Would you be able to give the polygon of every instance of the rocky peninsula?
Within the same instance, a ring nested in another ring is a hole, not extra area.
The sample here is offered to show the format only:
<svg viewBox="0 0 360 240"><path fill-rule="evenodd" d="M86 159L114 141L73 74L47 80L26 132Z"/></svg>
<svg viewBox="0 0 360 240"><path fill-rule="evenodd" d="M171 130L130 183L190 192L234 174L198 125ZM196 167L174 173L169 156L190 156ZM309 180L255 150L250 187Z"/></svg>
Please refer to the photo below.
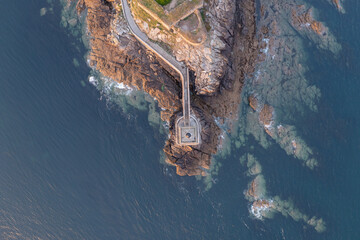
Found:
<svg viewBox="0 0 360 240"><path fill-rule="evenodd" d="M78 18L72 17L62 19L63 25L74 26L84 19L89 52L87 58L89 66L114 86L129 92L144 92L151 103L149 109L149 122L165 122L169 132L163 151L168 164L175 166L178 175L205 176L204 182L208 183L205 190L210 189L213 181L211 173L217 173L221 164L212 157L221 149L221 157L231 153L233 148L240 149L242 156L239 161L245 169L250 181L244 194L249 203L249 213L257 219L271 218L275 213L281 213L314 228L318 233L327 229L324 220L315 216L311 217L297 209L291 200L284 200L278 196L269 196L266 187L266 180L261 163L253 146L248 146L249 142L255 142L265 149L275 143L292 158L297 159L305 166L312 170L320 166L316 153L300 134L294 123L295 116L302 116L306 111L318 112L317 102L321 95L320 90L307 79L306 53L303 46L306 41L321 51L327 51L336 58L341 51L342 47L325 23L319 20L316 8L301 0L214 0L210 1L200 0L185 1L181 0L162 1L150 0L134 0L128 1L137 26L153 43L159 46L178 61L183 62L190 71L190 86L191 112L199 121L201 126L201 144L192 146L177 145L175 123L182 114L182 83L176 71L157 55L143 46L129 30L128 24L123 15L121 0L67 0L65 10L77 12ZM327 0L341 13L345 13L341 0ZM150 112L156 113L154 99L161 110L159 117L150 116ZM98 81L92 76L89 81L94 83ZM131 103L141 109L145 109L141 105ZM134 94L135 99L140 95Z"/></svg>
<svg viewBox="0 0 360 240"><path fill-rule="evenodd" d="M161 119L169 124L169 138L164 146L167 162L175 166L179 175L205 175L211 164L211 158L221 144L221 131L217 123L231 123L237 116L238 106L241 100L240 95L245 76L253 72L258 51L258 45L255 35L255 0L242 1L218 0L202 3L201 7L194 10L196 16L200 16L200 21L202 36L200 43L191 42L183 31L182 35L169 30L141 9L132 8L134 16L140 29L172 55L179 61L184 61L191 71L190 87L192 112L199 119L201 126L201 144L197 146L180 146L175 144L175 121L182 111L181 102L181 83L174 70L155 55L142 46L130 33L122 13L120 0L79 0L76 7L79 15L86 13L86 21L90 42L89 65L106 76L111 78L120 83L146 92L157 101L158 105L161 109ZM193 15L190 15L176 25L177 29L186 29L186 21Z"/></svg>
<svg viewBox="0 0 360 240"><path fill-rule="evenodd" d="M284 109L303 100L310 109L316 111L315 101L320 95L315 86L309 86L303 77L306 72L300 63L302 56L296 54L301 43L294 33L308 39L320 48L336 54L340 51L341 47L324 23L316 20L316 11L310 6L293 2L275 0L258 4L253 0L218 0L208 1L198 0L188 1L174 0L163 7L151 0L134 0L130 2L131 10L137 25L148 38L190 69L190 94L192 114L199 120L201 127L201 144L194 146L180 146L176 144L176 135L175 122L182 114L182 90L180 78L174 70L155 54L144 47L130 32L122 11L121 0L72 0L67 5L75 5L79 16L85 16L86 27L90 51L88 58L89 65L104 76L112 79L124 86L146 92L156 101L161 111L161 120L167 123L169 130L169 137L164 147L167 163L176 166L178 175L206 175L209 171L212 157L222 145L224 131L237 132L232 127L234 120L238 119L239 105L242 101L243 87L246 77L248 80L249 95L245 99L258 116L258 121L268 135L272 138L288 153L302 160L308 167L313 168L319 164L312 156L312 151L303 140L298 138L294 128L285 124L281 124L276 114L285 116ZM292 95L293 100L283 101L276 97L287 92ZM304 89L302 93L295 93L297 85ZM341 1L332 1L336 6L340 6ZM296 105L294 109L300 109L304 107ZM68 25L77 20L70 19ZM247 124L237 123L241 127Z"/></svg>

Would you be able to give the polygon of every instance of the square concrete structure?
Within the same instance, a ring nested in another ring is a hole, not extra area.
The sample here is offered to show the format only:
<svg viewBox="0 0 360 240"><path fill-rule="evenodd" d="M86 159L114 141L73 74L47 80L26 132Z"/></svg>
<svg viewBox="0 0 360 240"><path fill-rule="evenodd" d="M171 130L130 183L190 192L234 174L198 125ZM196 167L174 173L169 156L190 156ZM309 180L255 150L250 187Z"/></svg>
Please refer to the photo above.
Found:
<svg viewBox="0 0 360 240"><path fill-rule="evenodd" d="M196 127L182 127L180 128L181 138L181 143L196 143L197 141Z"/></svg>
<svg viewBox="0 0 360 240"><path fill-rule="evenodd" d="M196 145L200 144L200 126L194 116L191 116L189 121L187 123L184 118L184 117L179 118L176 123L176 138L177 144L182 145Z"/></svg>

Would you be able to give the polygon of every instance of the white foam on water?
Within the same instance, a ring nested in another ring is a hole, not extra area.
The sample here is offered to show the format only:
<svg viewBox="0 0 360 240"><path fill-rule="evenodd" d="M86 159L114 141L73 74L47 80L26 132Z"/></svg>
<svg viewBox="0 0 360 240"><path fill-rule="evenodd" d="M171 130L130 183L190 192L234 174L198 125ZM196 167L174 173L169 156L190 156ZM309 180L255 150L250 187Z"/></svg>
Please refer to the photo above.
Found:
<svg viewBox="0 0 360 240"><path fill-rule="evenodd" d="M113 85L114 88L119 90L123 90L119 92L122 93L126 95L132 94L130 93L135 89L131 87L122 83L115 82Z"/></svg>
<svg viewBox="0 0 360 240"><path fill-rule="evenodd" d="M254 206L254 204L251 205L250 212L255 218L262 220L266 213L269 212L272 207L273 200L269 199L271 200L266 200L268 204L263 204L260 206Z"/></svg>
<svg viewBox="0 0 360 240"><path fill-rule="evenodd" d="M264 124L264 126L267 130L271 131L273 129L274 121L272 121L268 124Z"/></svg>
<svg viewBox="0 0 360 240"><path fill-rule="evenodd" d="M260 50L260 52L267 54L269 49L269 39L268 38L265 38L261 40L266 43L266 47Z"/></svg>
<svg viewBox="0 0 360 240"><path fill-rule="evenodd" d="M96 87L97 87L99 83L97 79L93 76L90 76L88 80L90 83Z"/></svg>

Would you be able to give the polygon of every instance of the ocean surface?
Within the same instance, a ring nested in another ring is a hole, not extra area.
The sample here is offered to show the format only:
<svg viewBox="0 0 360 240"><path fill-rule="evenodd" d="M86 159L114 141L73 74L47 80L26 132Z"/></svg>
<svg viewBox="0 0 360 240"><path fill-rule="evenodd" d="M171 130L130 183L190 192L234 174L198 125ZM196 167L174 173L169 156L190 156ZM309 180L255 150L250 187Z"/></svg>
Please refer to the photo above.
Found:
<svg viewBox="0 0 360 240"><path fill-rule="evenodd" d="M307 80L321 90L317 112L310 111L297 117L293 123L301 136L313 150L320 165L314 171L304 167L275 144L266 149L250 139L247 144L256 152L266 179L268 192L293 200L296 207L306 214L323 218L327 228L325 232L319 233L302 222L296 222L277 213L272 219L256 220L249 214L249 202L243 197L249 180L239 159L244 149L234 150L225 157L215 157L222 165L211 189L206 192L203 182L191 177L180 177L175 174L175 168L161 164L161 151L167 135L150 125L146 111L133 109L125 112L115 104L111 104L88 80L90 70L84 58L86 49L60 25L61 15L61 5L55 1L53 10L40 17L40 9L49 5L45 0L3 1L0 11L0 239L102 239L172 240L195 239L324 239L328 240L347 239L353 240L360 239L360 78L360 0L345 0L346 14L340 14L325 0L308 0L318 11L319 18L324 21L343 47L337 59L327 52L318 49L304 39L308 65Z"/></svg>

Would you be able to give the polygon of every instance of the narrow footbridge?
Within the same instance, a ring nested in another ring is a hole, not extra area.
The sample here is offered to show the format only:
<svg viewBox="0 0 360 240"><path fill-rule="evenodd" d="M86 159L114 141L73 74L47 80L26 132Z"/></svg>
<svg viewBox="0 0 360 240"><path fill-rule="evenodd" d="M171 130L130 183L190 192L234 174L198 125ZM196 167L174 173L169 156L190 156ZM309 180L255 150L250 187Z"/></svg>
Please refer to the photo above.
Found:
<svg viewBox="0 0 360 240"><path fill-rule="evenodd" d="M182 145L196 145L200 144L200 125L198 121L194 115L190 115L190 101L189 78L189 71L185 64L176 60L175 58L158 45L151 41L146 34L141 31L135 22L133 17L127 0L121 0L124 18L126 19L130 30L137 40L144 45L147 49L151 51L158 56L165 62L175 70L180 76L182 84L182 96L183 116L176 121L176 134L177 144Z"/></svg>

